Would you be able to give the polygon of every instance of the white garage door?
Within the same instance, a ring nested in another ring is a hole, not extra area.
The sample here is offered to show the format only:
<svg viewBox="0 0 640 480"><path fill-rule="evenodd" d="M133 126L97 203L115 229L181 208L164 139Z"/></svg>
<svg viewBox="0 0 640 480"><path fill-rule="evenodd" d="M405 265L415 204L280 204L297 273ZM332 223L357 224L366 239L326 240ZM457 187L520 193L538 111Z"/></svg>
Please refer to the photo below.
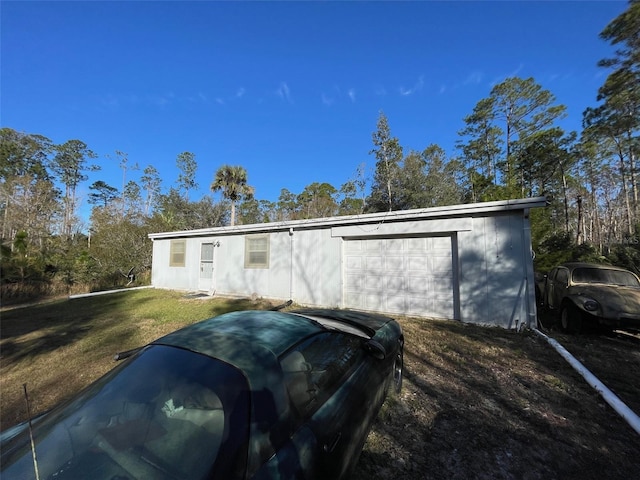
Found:
<svg viewBox="0 0 640 480"><path fill-rule="evenodd" d="M345 254L344 273L345 277L344 286L345 307L363 310L454 319L454 283L452 263L452 236L441 237L403 238L348 240L344 242Z"/></svg>

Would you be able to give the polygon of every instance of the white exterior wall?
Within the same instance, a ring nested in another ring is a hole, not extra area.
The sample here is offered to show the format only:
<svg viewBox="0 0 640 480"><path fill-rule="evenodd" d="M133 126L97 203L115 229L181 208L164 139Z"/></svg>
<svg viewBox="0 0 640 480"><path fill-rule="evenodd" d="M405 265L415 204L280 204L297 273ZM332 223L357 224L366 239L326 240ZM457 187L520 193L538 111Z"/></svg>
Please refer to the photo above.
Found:
<svg viewBox="0 0 640 480"><path fill-rule="evenodd" d="M526 256L529 256L528 262L532 262L529 241L525 244L524 228L528 228L528 220L523 218L522 211L504 215L473 218L473 229L458 234L460 292L461 304L461 320L473 323L482 323L501 326L507 328L518 328L524 323L528 323L528 308L535 308L535 297L530 307L529 291L533 292L533 271L529 279Z"/></svg>
<svg viewBox="0 0 640 480"><path fill-rule="evenodd" d="M303 306L348 307L347 292L353 293L353 285L346 283L348 269L349 246L360 240L374 246L382 239L391 249L377 260L387 266L371 273L371 279L377 274L384 285L385 303L379 303L380 313L405 313L419 316L420 304L435 316L446 315L456 320L514 328L535 322L535 302L528 213L528 208L512 208L508 202L492 202L487 209L460 213L461 206L450 207L453 215L448 218L441 212L447 208L427 209L413 215L409 212L398 212L405 217L395 220L378 214L294 222L160 234L155 235L153 249L152 284L157 287L193 291L197 290L229 296L257 296L284 301L290 299ZM249 235L269 235L270 268L245 268L245 238ZM215 242L213 279L210 288L204 288L200 278L200 244ZM169 267L170 244L172 239L186 239L186 262L184 267ZM423 243L428 246L437 240L438 245L451 245L451 270L445 273L442 254L426 248L424 255L419 256L414 246ZM401 260L408 270L399 274L393 263ZM419 287L419 281L429 286L431 297L426 297ZM428 255L441 255L437 267ZM425 276L415 271L416 266L425 265ZM448 276L438 283L438 269ZM437 216L429 217L419 213L437 211ZM407 253L400 254L396 246L402 244ZM541 206L541 199L530 200L536 206ZM443 291L444 285L450 285L450 295ZM397 298L390 298L395 290L399 292Z"/></svg>
<svg viewBox="0 0 640 480"><path fill-rule="evenodd" d="M286 300L294 297L298 303L311 306L328 306L339 307L341 302L341 239L331 237L331 228L306 230L269 232L269 268L245 268L245 235L224 235L190 238L186 239L185 267L169 267L170 239L155 240L153 246L152 283L155 287L182 290L201 290L222 295L237 296L249 296L254 294L261 297ZM214 250L214 270L211 288L203 290L199 284L200 260L200 244L213 242L217 245Z"/></svg>
<svg viewBox="0 0 640 480"><path fill-rule="evenodd" d="M198 270L194 271L190 266L199 260L193 260L192 257L200 254L194 249L196 240L199 246L199 239L187 239L186 252L185 267L173 267L169 266L170 252L170 240L158 241L153 241L152 274L152 285L161 288L169 288L179 290L196 290L199 277Z"/></svg>
<svg viewBox="0 0 640 480"><path fill-rule="evenodd" d="M269 232L269 268L244 268L245 262L245 235L233 236L219 236L220 247L217 248L214 264L214 275L216 286L216 293L224 295L243 296L255 295L266 298L289 299L290 243L288 232Z"/></svg>
<svg viewBox="0 0 640 480"><path fill-rule="evenodd" d="M321 229L295 231L292 237L293 245L293 292L290 298L301 304L311 306L342 307L342 272L341 268L342 248L342 238L331 236L331 227Z"/></svg>

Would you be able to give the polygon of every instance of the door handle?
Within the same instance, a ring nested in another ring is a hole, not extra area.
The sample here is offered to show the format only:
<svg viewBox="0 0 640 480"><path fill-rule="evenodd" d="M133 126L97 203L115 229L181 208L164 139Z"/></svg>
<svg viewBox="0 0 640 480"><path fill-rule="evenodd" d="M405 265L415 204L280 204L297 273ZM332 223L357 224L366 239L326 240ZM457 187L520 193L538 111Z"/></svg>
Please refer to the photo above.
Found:
<svg viewBox="0 0 640 480"><path fill-rule="evenodd" d="M341 438L341 432L338 432L331 441L332 442L326 443L323 447L323 449L325 453L330 453L334 451Z"/></svg>

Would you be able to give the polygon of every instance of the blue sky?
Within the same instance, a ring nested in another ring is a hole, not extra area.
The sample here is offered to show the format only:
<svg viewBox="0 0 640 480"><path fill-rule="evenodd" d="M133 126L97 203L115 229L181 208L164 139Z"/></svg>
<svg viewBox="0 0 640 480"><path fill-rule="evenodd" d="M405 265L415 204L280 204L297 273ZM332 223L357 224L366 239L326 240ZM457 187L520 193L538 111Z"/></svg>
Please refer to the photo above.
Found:
<svg viewBox="0 0 640 480"><path fill-rule="evenodd" d="M357 165L365 163L371 174L374 166L371 138L380 110L387 115L392 132L407 151L437 143L451 156L456 155L455 142L464 120L479 100L488 96L493 85L509 76L532 77L569 109L563 128L580 131L582 111L596 104L596 95L608 72L596 66L598 60L612 55L613 48L597 36L607 23L627 8L627 1L454 2L1 2L0 125L14 130L45 135L57 143L79 138L98 154L102 171L93 173L81 192L86 195L88 185L99 178L120 189L123 175L113 157L115 150L124 151L141 170L127 174L134 180L149 163L159 169L166 189L177 180L176 156L187 150L197 155L199 191L190 193L191 200L208 193L215 170L224 163L244 166L257 198L276 201L282 187L299 194L311 182L328 182L337 188L355 175Z"/></svg>

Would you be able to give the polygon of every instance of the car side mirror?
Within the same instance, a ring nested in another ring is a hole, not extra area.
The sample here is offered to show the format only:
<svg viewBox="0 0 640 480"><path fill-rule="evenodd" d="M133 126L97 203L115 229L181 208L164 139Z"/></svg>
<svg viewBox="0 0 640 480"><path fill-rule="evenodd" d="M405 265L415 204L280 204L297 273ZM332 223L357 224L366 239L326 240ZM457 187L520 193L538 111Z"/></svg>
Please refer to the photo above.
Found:
<svg viewBox="0 0 640 480"><path fill-rule="evenodd" d="M379 360L382 360L386 358L386 352L383 346L378 342L374 340L370 340L365 343L364 347L367 352L375 358Z"/></svg>

